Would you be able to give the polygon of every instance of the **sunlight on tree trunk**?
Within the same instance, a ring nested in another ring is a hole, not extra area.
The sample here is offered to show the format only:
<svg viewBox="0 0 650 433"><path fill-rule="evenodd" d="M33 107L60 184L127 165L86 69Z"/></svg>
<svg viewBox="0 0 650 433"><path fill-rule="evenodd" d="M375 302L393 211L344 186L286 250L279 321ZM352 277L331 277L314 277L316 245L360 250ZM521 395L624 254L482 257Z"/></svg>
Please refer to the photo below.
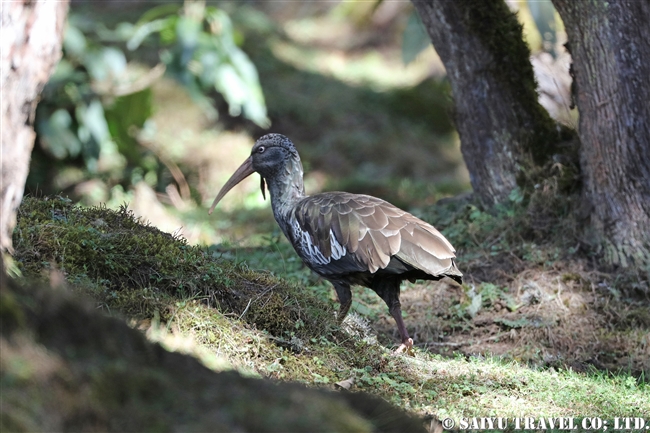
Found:
<svg viewBox="0 0 650 433"><path fill-rule="evenodd" d="M560 140L559 130L546 111L539 103L533 71L529 58L530 52L522 37L522 27L502 0L427 1L413 0L432 41L446 68L455 102L455 123L460 135L462 153L471 177L472 187L483 203L488 205L505 201L516 186L518 175L533 163L541 164L554 152L555 146Z"/></svg>
<svg viewBox="0 0 650 433"><path fill-rule="evenodd" d="M2 115L1 147L2 157L2 169L0 239L2 251L12 250L11 236L15 223L15 212L21 201L35 137L33 126L35 109L41 92L61 54L61 44L65 19L68 7L68 1L27 1L1 2L2 46L1 69Z"/></svg>
<svg viewBox="0 0 650 433"><path fill-rule="evenodd" d="M609 263L630 266L650 267L650 87L647 82L650 77L650 5L647 1L637 2L578 2L571 0L552 0L565 24L573 60L573 69L576 88L575 98L580 114L579 134L581 142L581 164L584 175L584 196L592 207L591 221L598 243L605 245L605 258Z"/></svg>

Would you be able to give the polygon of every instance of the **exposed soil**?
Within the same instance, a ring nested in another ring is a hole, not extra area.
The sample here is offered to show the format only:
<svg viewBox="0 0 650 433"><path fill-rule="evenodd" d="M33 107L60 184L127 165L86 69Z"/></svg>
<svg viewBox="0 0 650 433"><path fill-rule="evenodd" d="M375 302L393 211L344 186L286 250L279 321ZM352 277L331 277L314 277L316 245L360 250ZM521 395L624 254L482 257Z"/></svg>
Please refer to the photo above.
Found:
<svg viewBox="0 0 650 433"><path fill-rule="evenodd" d="M405 321L418 346L439 354L448 355L458 352L466 356L485 356L494 355L525 362L535 366L571 368L579 372L594 369L648 376L650 370L650 312L647 307L647 301L624 299L622 294L615 286L615 276L586 270L584 263L576 262L550 268L530 268L514 273L502 269L502 277L489 280L498 289L491 299L487 299L484 291L481 309L472 317L467 311L472 300L471 294L452 282L444 281L413 285L403 290L401 298L403 309L407 314ZM394 344L398 339L394 324L387 315L371 325L383 343ZM495 271L475 268L474 272L466 276L469 287L481 287L477 276Z"/></svg>

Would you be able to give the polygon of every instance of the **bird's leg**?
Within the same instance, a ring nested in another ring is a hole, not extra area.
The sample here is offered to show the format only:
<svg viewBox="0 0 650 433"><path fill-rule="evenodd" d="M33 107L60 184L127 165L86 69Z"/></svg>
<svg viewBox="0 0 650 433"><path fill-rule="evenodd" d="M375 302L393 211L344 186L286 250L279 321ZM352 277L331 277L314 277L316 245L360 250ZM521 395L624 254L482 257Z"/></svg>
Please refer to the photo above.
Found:
<svg viewBox="0 0 650 433"><path fill-rule="evenodd" d="M340 307L337 319L338 323L341 324L346 316L351 306L352 300L352 296L349 284L337 282L332 282L337 294L340 303Z"/></svg>
<svg viewBox="0 0 650 433"><path fill-rule="evenodd" d="M402 343L395 351L394 353L411 352L413 345L413 340L409 336L404 323L402 316L401 309L401 305L399 300L395 300L390 307L389 310L390 313L395 320L400 334Z"/></svg>
<svg viewBox="0 0 650 433"><path fill-rule="evenodd" d="M395 319L401 339L401 345L396 349L395 353L399 353L406 352L410 353L413 346L413 341L409 336L402 317L401 308L401 304L399 300L400 288L401 280L395 278L391 278L376 276L372 283L371 287L386 303L393 318Z"/></svg>

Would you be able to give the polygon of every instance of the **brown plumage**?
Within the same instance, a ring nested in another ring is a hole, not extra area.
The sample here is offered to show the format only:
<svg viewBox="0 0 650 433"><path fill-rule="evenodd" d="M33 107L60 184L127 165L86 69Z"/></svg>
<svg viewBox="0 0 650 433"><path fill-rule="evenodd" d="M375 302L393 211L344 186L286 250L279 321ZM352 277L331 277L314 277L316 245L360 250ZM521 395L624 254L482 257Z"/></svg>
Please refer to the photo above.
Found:
<svg viewBox="0 0 650 433"><path fill-rule="evenodd" d="M451 269L455 250L439 231L427 223L383 200L371 196L339 192L328 192L315 195L302 200L296 208L296 217L306 232L314 234L313 241L328 259L331 251L329 227L340 243L345 245L349 253L355 253L372 274L386 267L393 255L410 265L436 275Z"/></svg>
<svg viewBox="0 0 650 433"><path fill-rule="evenodd" d="M302 166L296 149L288 138L279 134L269 134L256 141L250 156L232 176L216 197L210 212L232 187L254 172L258 172L262 177L261 189L264 194L264 180L268 186L275 218L283 232L306 265L333 284L341 304L338 318L341 322L351 306L351 284L357 284L370 287L385 301L391 314L395 319L403 342L398 350L409 349L413 344L404 325L399 302L400 284L403 280L438 280L446 276L460 283L462 275L455 265L455 250L443 235L431 225L379 198L343 192L328 192L306 197L304 191Z"/></svg>

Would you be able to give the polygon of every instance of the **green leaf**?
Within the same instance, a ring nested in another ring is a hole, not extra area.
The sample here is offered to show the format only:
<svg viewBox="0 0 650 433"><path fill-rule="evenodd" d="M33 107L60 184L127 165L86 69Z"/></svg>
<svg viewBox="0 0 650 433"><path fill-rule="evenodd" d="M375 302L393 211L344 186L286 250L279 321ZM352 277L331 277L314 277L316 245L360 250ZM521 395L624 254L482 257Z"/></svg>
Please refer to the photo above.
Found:
<svg viewBox="0 0 650 433"><path fill-rule="evenodd" d="M244 115L261 127L268 127L270 122L267 116L267 112L262 89L259 80L256 68L244 52L237 48L231 52L231 62L242 79L242 83L246 92L246 96L243 102Z"/></svg>
<svg viewBox="0 0 650 433"><path fill-rule="evenodd" d="M121 75L126 68L126 59L123 52L116 48L110 47L106 47L99 50L93 50L85 55L83 62L92 78L96 80L101 81Z"/></svg>
<svg viewBox="0 0 650 433"><path fill-rule="evenodd" d="M217 72L221 66L221 59L219 54L216 50L203 51L199 56L201 67L199 78L202 84L210 87L214 86L217 78Z"/></svg>
<svg viewBox="0 0 650 433"><path fill-rule="evenodd" d="M149 35L153 33L162 31L165 27L169 25L169 19L161 19L159 20L151 21L138 26L133 30L132 35L126 44L128 50L134 50L138 48L141 44Z"/></svg>
<svg viewBox="0 0 650 433"><path fill-rule="evenodd" d="M201 22L185 16L181 16L176 24L177 39L184 50L194 51L197 45L201 28Z"/></svg>
<svg viewBox="0 0 650 433"><path fill-rule="evenodd" d="M149 10L143 14L136 24L137 25L141 25L159 18L166 15L177 15L182 7L178 4L166 4L157 6Z"/></svg>
<svg viewBox="0 0 650 433"><path fill-rule="evenodd" d="M524 197L522 192L520 188L519 187L515 187L510 193L508 199L512 202L516 204L519 204L523 202Z"/></svg>
<svg viewBox="0 0 650 433"><path fill-rule="evenodd" d="M71 128L72 124L72 119L69 113L64 109L58 109L51 114L48 119L38 123L37 127L42 146L57 159L63 159L69 156L74 158L79 155L82 145Z"/></svg>
<svg viewBox="0 0 650 433"><path fill-rule="evenodd" d="M83 33L76 27L68 23L64 36L63 43L63 47L66 53L66 55L70 55L76 57L82 57L87 48L87 44L86 39Z"/></svg>
<svg viewBox="0 0 650 433"><path fill-rule="evenodd" d="M473 287L468 293L468 295L472 300L470 304L466 310L468 314L472 317L474 317L482 307L482 297L481 293L476 293Z"/></svg>
<svg viewBox="0 0 650 433"><path fill-rule="evenodd" d="M141 91L120 97L115 100L111 107L106 109L105 115L111 136L115 142L120 153L126 156L127 160L135 165L140 165L141 155L139 144L132 134L134 128L141 129L146 121L153 114L152 93L151 88L146 88Z"/></svg>
<svg viewBox="0 0 650 433"><path fill-rule="evenodd" d="M241 107L247 94L244 84L235 70L230 64L223 65L218 71L215 86L218 91L222 93L229 105L229 112L231 116L238 116L241 112Z"/></svg>
<svg viewBox="0 0 650 433"><path fill-rule="evenodd" d="M94 99L87 105L78 105L76 109L76 117L79 124L78 132L78 136L83 145L83 153L88 171L97 172L97 163L102 152L109 154L115 153L115 145L112 141L105 116L103 107L99 99Z"/></svg>
<svg viewBox="0 0 650 433"><path fill-rule="evenodd" d="M418 55L432 43L427 32L416 10L413 10L409 16L406 27L403 32L402 45L402 59L404 64L407 65L417 58Z"/></svg>
<svg viewBox="0 0 650 433"><path fill-rule="evenodd" d="M530 326L530 323L528 319L524 318L520 318L516 320L511 320L504 318L498 318L494 319L494 323L499 323L509 328L511 328L515 329Z"/></svg>
<svg viewBox="0 0 650 433"><path fill-rule="evenodd" d="M365 317L370 317L376 314L376 312L371 309L364 304L357 301L353 301L353 309Z"/></svg>
<svg viewBox="0 0 650 433"><path fill-rule="evenodd" d="M211 25L211 27L219 29L218 34L210 35L214 38L217 38L218 43L223 46L224 50L228 51L237 47L234 42L232 22L227 14L216 8L207 8L206 19Z"/></svg>
<svg viewBox="0 0 650 433"><path fill-rule="evenodd" d="M110 135L104 112L103 107L99 99L94 99L86 106L79 106L76 113L79 124L85 126L96 141L100 143L110 139Z"/></svg>

